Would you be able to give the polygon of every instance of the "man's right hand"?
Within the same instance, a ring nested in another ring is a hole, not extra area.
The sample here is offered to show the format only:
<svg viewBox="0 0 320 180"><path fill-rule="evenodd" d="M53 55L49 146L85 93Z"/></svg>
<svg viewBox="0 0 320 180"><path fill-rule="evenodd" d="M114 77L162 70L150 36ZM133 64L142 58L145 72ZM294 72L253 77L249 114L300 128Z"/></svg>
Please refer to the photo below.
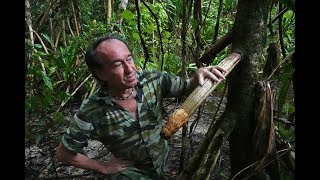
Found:
<svg viewBox="0 0 320 180"><path fill-rule="evenodd" d="M102 162L104 163L106 168L105 169L103 172L100 173L104 174L112 174L120 172L125 170L129 167L133 165L133 162L131 161L118 158L112 156L110 160L107 162Z"/></svg>

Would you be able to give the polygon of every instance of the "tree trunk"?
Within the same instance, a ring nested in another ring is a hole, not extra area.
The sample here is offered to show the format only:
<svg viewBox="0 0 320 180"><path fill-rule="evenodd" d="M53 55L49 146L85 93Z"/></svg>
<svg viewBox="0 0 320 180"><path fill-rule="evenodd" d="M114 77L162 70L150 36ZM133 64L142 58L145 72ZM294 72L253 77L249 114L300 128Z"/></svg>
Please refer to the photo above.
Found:
<svg viewBox="0 0 320 180"><path fill-rule="evenodd" d="M110 0L106 0L104 1L105 3L106 19L106 24L109 25L111 21L112 11L112 1Z"/></svg>
<svg viewBox="0 0 320 180"><path fill-rule="evenodd" d="M30 5L29 0L26 0L25 3L25 11L26 25L27 23L30 38L31 44L34 45L34 38L33 33L32 22L30 9Z"/></svg>
<svg viewBox="0 0 320 180"><path fill-rule="evenodd" d="M78 28L79 24L77 20L77 14L78 14L75 9L75 5L74 1L71 1L71 6L73 17L74 22L77 35L78 37L80 33L79 32L79 26Z"/></svg>
<svg viewBox="0 0 320 180"><path fill-rule="evenodd" d="M233 31L232 52L236 52L240 53L242 58L240 63L235 70L231 72L230 76L228 96L228 102L226 106L226 111L234 115L236 122L234 129L230 136L231 166L231 174L234 175L243 169L254 163L250 158L253 152L252 139L254 128L254 86L258 79L258 62L261 61L261 57L266 41L266 29L269 6L270 6L270 0L258 0L254 1L244 0L239 0L237 8L237 12ZM241 174L237 178L243 178L246 176ZM266 176L262 175L265 180Z"/></svg>
<svg viewBox="0 0 320 180"><path fill-rule="evenodd" d="M195 29L194 35L195 37L196 50L194 56L194 60L198 68L202 67L202 65L200 61L199 62L200 53L202 49L203 46L201 42L200 33L200 25L202 25L201 7L201 1L199 0L195 0L194 4L193 15L195 21L196 19L197 23Z"/></svg>
<svg viewBox="0 0 320 180"><path fill-rule="evenodd" d="M125 9L126 10L128 4L128 0L123 0L120 2L117 18L117 23L120 27L122 24L123 19L122 17L122 13Z"/></svg>
<svg viewBox="0 0 320 180"><path fill-rule="evenodd" d="M189 0L183 0L182 9L182 24L181 37L182 51L181 49L182 65L182 69L180 73L181 78L182 77L186 77L187 76L186 73L187 60L186 46L186 39L188 23L189 22L188 15L188 11L187 11L189 3L190 3Z"/></svg>

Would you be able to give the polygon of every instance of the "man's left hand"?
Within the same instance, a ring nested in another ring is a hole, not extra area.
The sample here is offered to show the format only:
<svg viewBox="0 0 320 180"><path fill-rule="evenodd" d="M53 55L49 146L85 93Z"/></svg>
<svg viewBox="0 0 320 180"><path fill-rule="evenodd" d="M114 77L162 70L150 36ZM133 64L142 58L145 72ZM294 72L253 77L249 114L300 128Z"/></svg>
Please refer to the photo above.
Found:
<svg viewBox="0 0 320 180"><path fill-rule="evenodd" d="M193 79L195 82L196 80L201 87L204 83L204 79L207 78L208 78L215 82L220 82L226 79L225 78L224 74L226 73L226 70L219 66L210 66L206 67L203 67L198 69Z"/></svg>

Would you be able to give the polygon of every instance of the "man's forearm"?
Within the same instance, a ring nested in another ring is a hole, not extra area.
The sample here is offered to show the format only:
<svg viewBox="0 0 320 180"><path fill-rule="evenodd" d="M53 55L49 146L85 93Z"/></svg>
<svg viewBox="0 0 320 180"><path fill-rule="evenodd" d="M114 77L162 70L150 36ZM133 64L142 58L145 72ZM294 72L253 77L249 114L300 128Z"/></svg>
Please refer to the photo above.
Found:
<svg viewBox="0 0 320 180"><path fill-rule="evenodd" d="M80 153L76 153L69 150L64 147L63 144L59 144L58 148L57 149L56 156L57 160L61 162L62 164L69 165L79 168L87 169L91 170L96 171L102 174L112 174L120 172L124 170L128 167L133 165L133 162L129 160L125 160L121 158L117 158L113 156L111 158L108 162L99 161L99 160L92 159Z"/></svg>
<svg viewBox="0 0 320 180"><path fill-rule="evenodd" d="M91 170L96 171L103 174L107 174L107 164L108 163L104 162L94 159L92 159L82 154L78 153L75 156L67 162L64 162L68 165L70 165L79 168L87 169Z"/></svg>

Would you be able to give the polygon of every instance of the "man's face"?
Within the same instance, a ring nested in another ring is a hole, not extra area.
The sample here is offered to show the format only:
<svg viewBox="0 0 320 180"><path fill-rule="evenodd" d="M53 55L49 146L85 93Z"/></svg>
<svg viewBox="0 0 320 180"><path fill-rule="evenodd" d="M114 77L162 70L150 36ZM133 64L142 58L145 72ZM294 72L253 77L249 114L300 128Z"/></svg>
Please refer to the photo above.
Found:
<svg viewBox="0 0 320 180"><path fill-rule="evenodd" d="M115 39L110 39L103 42L98 46L96 50L98 58L102 59L105 62L102 68L96 72L97 76L102 80L107 82L109 87L115 90L117 89L121 90L130 88L134 87L137 83L136 72L136 68L131 53L125 44L119 40Z"/></svg>

